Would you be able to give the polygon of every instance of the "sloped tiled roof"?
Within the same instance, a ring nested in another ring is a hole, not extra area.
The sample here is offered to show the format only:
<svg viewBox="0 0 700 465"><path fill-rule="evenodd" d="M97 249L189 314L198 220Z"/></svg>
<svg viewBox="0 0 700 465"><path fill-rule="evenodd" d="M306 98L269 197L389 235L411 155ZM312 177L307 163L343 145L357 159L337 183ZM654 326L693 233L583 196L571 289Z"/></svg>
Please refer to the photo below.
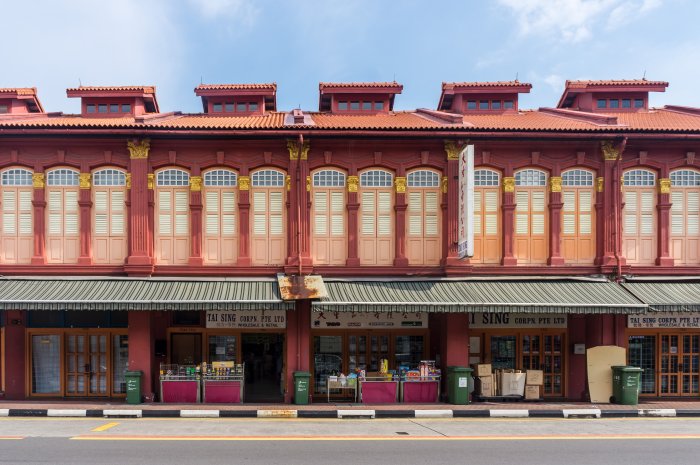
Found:
<svg viewBox="0 0 700 465"><path fill-rule="evenodd" d="M344 83L330 82L319 82L319 89L346 88L346 87L359 88L402 88L402 85L394 81L392 82L348 82Z"/></svg>
<svg viewBox="0 0 700 465"><path fill-rule="evenodd" d="M571 88L582 88L600 86L668 86L668 82L662 81L649 81L645 79L635 79L631 80L566 80L566 87Z"/></svg>
<svg viewBox="0 0 700 465"><path fill-rule="evenodd" d="M201 84L196 87L194 91L201 90L258 90L256 89L265 90L276 90L277 88L276 83L252 83L250 84Z"/></svg>
<svg viewBox="0 0 700 465"><path fill-rule="evenodd" d="M83 92L105 92L124 91L128 91L148 93L155 93L157 87L153 86L80 86L75 88L68 88L67 91Z"/></svg>
<svg viewBox="0 0 700 465"><path fill-rule="evenodd" d="M190 114L178 116L171 119L156 122L149 124L150 127L159 128L188 129L278 129L286 128L284 123L286 112L268 112L263 115L233 116L211 116L199 114Z"/></svg>
<svg viewBox="0 0 700 465"><path fill-rule="evenodd" d="M466 82L443 82L442 87L443 89L451 87L456 87L454 88L463 87L503 87L526 86L531 87L531 84L515 80L513 81L495 81L487 82L489 81Z"/></svg>
<svg viewBox="0 0 700 465"><path fill-rule="evenodd" d="M0 88L0 94L5 93L9 94L22 95L37 95L37 91L36 88Z"/></svg>
<svg viewBox="0 0 700 465"><path fill-rule="evenodd" d="M362 115L358 114L351 115L320 113L312 113L311 115L315 123L317 128L324 129L401 129L405 130L416 129L436 129L453 127L450 125L437 122L427 118L422 117L413 112L398 112L394 113Z"/></svg>

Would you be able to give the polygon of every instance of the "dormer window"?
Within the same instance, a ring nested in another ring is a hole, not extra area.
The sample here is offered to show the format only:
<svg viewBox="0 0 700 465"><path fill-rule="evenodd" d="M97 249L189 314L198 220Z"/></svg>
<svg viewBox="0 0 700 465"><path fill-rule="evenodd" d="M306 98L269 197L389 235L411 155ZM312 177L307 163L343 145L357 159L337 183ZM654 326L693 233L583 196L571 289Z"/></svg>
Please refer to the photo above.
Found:
<svg viewBox="0 0 700 465"><path fill-rule="evenodd" d="M319 83L319 110L323 112L356 113L384 113L392 110L395 95L401 93L402 86L394 82L354 82L350 83Z"/></svg>
<svg viewBox="0 0 700 465"><path fill-rule="evenodd" d="M9 113L9 106L7 105L0 105L0 114L5 113Z"/></svg>
<svg viewBox="0 0 700 465"><path fill-rule="evenodd" d="M195 88L195 94L201 98L204 112L214 114L233 114L237 116L254 114L261 115L268 111L276 111L276 84L201 84Z"/></svg>
<svg viewBox="0 0 700 465"><path fill-rule="evenodd" d="M643 79L639 80L609 80L587 81L566 81L566 86L563 94L559 100L557 108L591 112L599 110L628 111L643 110L647 109L649 92L664 92L669 83L662 81L649 81Z"/></svg>
<svg viewBox="0 0 700 465"><path fill-rule="evenodd" d="M634 107L637 108L644 108L644 100L642 99L635 99L634 102Z"/></svg>
<svg viewBox="0 0 700 465"><path fill-rule="evenodd" d="M121 104L117 103L103 104L99 103L97 104L91 103L85 105L85 109L86 113L91 114L99 113L103 114L107 113L112 114L131 114L132 104Z"/></svg>
<svg viewBox="0 0 700 465"><path fill-rule="evenodd" d="M455 82L442 84L442 93L437 109L443 111L462 114L474 112L483 112L494 113L517 109L517 100L520 93L530 93L531 84L514 81L499 81L497 82Z"/></svg>
<svg viewBox="0 0 700 465"><path fill-rule="evenodd" d="M504 101L504 108L507 109L513 109L514 107L514 102L511 100L508 100Z"/></svg>
<svg viewBox="0 0 700 465"><path fill-rule="evenodd" d="M259 105L257 102L215 102L211 104L211 113L253 113L258 111Z"/></svg>
<svg viewBox="0 0 700 465"><path fill-rule="evenodd" d="M83 116L100 117L111 117L138 116L155 113L160 113L155 93L155 87L151 86L81 86L77 88L66 89L69 98L81 98Z"/></svg>
<svg viewBox="0 0 700 465"><path fill-rule="evenodd" d="M481 100L467 100L465 105L466 111L492 111L511 110L514 108L514 104L513 100L489 99L485 99Z"/></svg>

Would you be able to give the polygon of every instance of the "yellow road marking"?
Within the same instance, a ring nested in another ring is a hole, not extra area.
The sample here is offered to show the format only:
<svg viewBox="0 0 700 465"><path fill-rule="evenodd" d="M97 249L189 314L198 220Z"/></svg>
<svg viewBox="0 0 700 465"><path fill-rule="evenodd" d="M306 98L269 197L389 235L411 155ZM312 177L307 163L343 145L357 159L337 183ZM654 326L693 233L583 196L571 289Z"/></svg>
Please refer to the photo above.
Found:
<svg viewBox="0 0 700 465"><path fill-rule="evenodd" d="M18 436L0 436L0 440L20 440L24 439L24 437Z"/></svg>
<svg viewBox="0 0 700 465"><path fill-rule="evenodd" d="M102 432L107 430L119 424L118 422L111 422L95 428L90 431L94 432Z"/></svg>
<svg viewBox="0 0 700 465"><path fill-rule="evenodd" d="M522 441L545 440L549 441L566 440L626 440L659 439L663 440L674 439L700 439L700 435L657 435L631 434L629 435L558 435L536 436L454 436L450 437L442 436L336 436L319 437L315 436L251 436L247 437L241 436L133 436L127 435L121 436L95 436L87 435L71 437L70 440L149 441L272 441L413 441L419 440L424 441Z"/></svg>

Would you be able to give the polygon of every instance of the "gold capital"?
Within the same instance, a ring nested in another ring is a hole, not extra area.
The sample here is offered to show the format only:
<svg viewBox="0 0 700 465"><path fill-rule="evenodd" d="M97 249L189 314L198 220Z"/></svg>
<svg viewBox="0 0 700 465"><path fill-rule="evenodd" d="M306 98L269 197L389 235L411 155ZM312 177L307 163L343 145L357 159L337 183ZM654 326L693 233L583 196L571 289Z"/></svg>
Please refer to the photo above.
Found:
<svg viewBox="0 0 700 465"><path fill-rule="evenodd" d="M290 175L286 175L285 180L286 190L289 191L291 190L291 177Z"/></svg>
<svg viewBox="0 0 700 465"><path fill-rule="evenodd" d="M307 192L310 192L311 190L311 176L307 176L306 179L306 188Z"/></svg>
<svg viewBox="0 0 700 465"><path fill-rule="evenodd" d="M90 189L91 185L91 174L89 173L80 173L79 176L79 185L80 189Z"/></svg>
<svg viewBox="0 0 700 465"><path fill-rule="evenodd" d="M443 194L446 194L448 191L448 178L447 176L443 176L441 179L441 190Z"/></svg>
<svg viewBox="0 0 700 465"><path fill-rule="evenodd" d="M670 194L671 190L671 180L668 178L660 178L658 181L659 193L664 194Z"/></svg>
<svg viewBox="0 0 700 465"><path fill-rule="evenodd" d="M357 176L351 175L347 177L348 192L358 192L359 177Z"/></svg>
<svg viewBox="0 0 700 465"><path fill-rule="evenodd" d="M250 188L250 177L248 176L239 176L238 178L238 182L239 190L244 191L248 191Z"/></svg>
<svg viewBox="0 0 700 465"><path fill-rule="evenodd" d="M131 189L131 173L126 173L125 178L126 187L127 189Z"/></svg>
<svg viewBox="0 0 700 465"><path fill-rule="evenodd" d="M562 178L560 177L550 177L549 184L550 182L550 191L554 193L561 192L562 182Z"/></svg>
<svg viewBox="0 0 700 465"><path fill-rule="evenodd" d="M128 141L127 147L130 153L130 159L144 159L148 158L150 147L150 143L149 139L145 139L141 140L134 140Z"/></svg>
<svg viewBox="0 0 700 465"><path fill-rule="evenodd" d="M604 177L597 177L596 180L596 191L601 193L604 192Z"/></svg>
<svg viewBox="0 0 700 465"><path fill-rule="evenodd" d="M617 160L620 155L619 150L615 148L613 142L609 141L603 141L601 144L601 148L603 155L603 159L606 161L612 161Z"/></svg>
<svg viewBox="0 0 700 465"><path fill-rule="evenodd" d="M147 173L147 188L151 190L155 189L154 188L155 182L155 176L153 173L149 173L148 175Z"/></svg>
<svg viewBox="0 0 700 465"><path fill-rule="evenodd" d="M191 176L190 179L190 190L193 192L200 192L202 188L202 177L200 176Z"/></svg>
<svg viewBox="0 0 700 465"><path fill-rule="evenodd" d="M503 191L507 193L511 193L515 191L515 178L513 177L504 177L503 180Z"/></svg>
<svg viewBox="0 0 700 465"><path fill-rule="evenodd" d="M458 160L460 153L464 150L465 144L458 144L456 141L448 140L444 142L444 147L447 154L447 160Z"/></svg>
<svg viewBox="0 0 700 465"><path fill-rule="evenodd" d="M44 173L35 173L32 175L32 179L33 187L36 189L43 189L45 186L45 177Z"/></svg>
<svg viewBox="0 0 700 465"><path fill-rule="evenodd" d="M395 180L395 189L396 193L405 193L406 191L406 178L404 177L396 177Z"/></svg>
<svg viewBox="0 0 700 465"><path fill-rule="evenodd" d="M310 148L310 144L309 141L304 141L300 149L298 141L289 139L287 141L287 148L289 152L290 160L307 160L308 156L308 152Z"/></svg>

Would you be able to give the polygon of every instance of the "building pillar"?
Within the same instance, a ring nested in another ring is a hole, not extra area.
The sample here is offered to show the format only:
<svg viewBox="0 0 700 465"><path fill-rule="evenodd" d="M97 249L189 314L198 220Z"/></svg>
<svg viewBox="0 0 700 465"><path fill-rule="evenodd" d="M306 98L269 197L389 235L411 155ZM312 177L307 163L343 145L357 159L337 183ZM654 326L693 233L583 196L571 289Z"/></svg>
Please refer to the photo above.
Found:
<svg viewBox="0 0 700 465"><path fill-rule="evenodd" d="M549 238L549 253L548 264L555 266L564 265L564 259L561 255L561 211L563 206L561 190L562 178L559 176L553 176L549 178L550 196L548 208L550 217L549 226L550 237Z"/></svg>
<svg viewBox="0 0 700 465"><path fill-rule="evenodd" d="M406 195L406 177L399 176L395 178L395 235L396 239L395 246L395 257L393 263L394 267L403 267L408 266L408 260L406 254L406 212L407 208Z"/></svg>
<svg viewBox="0 0 700 465"><path fill-rule="evenodd" d="M623 149L616 149L611 142L605 142L601 145L601 149L603 160L603 169L604 173L602 190L603 198L603 202L602 215L595 220L602 223L602 235L598 240L603 242L602 255L597 257L595 261L595 265L606 266L613 266L617 264L616 253L619 257L622 265L625 259L621 257L618 248L617 240L619 239L621 245L621 238L617 238L618 232L618 225L615 221L616 211L617 210L618 223L622 221L620 207L621 202L615 201L621 198L621 179L622 173L619 173L617 167L618 161L618 157L621 159Z"/></svg>
<svg viewBox="0 0 700 465"><path fill-rule="evenodd" d="M34 246L33 255L31 259L31 264L36 265L41 265L45 264L45 210L46 206L45 193L45 176L43 172L39 173L35 172L33 175L33 198L32 202L33 208L34 232Z"/></svg>
<svg viewBox="0 0 700 465"><path fill-rule="evenodd" d="M153 202L153 176L149 175L148 158L150 147L149 139L129 141L127 147L130 153L130 177L129 201L130 205L129 216L129 247L125 270L129 275L151 275L154 269L152 255L153 247L153 234L152 205L148 205Z"/></svg>
<svg viewBox="0 0 700 465"><path fill-rule="evenodd" d="M573 353L573 348L575 344L584 344L588 348L586 341L586 315L570 314L567 319L568 321L568 345L562 349L569 351L568 364L568 381L567 398L572 400L583 401L587 400L587 387L586 383L587 375L587 371L586 354L580 354L578 355Z"/></svg>
<svg viewBox="0 0 700 465"><path fill-rule="evenodd" d="M241 174L238 179L239 201L238 205L239 219L239 250L237 262L237 266L251 266L250 245L250 185L250 179L247 169L242 169Z"/></svg>
<svg viewBox="0 0 700 465"><path fill-rule="evenodd" d="M353 174L348 176L347 181L348 196L347 203L348 228L347 232L348 236L348 257L346 261L346 266L360 266L358 250L359 245L358 230L358 212L359 208L358 191L359 178L353 169Z"/></svg>
<svg viewBox="0 0 700 465"><path fill-rule="evenodd" d="M153 316L151 311L136 310L138 311L128 311L128 339L129 343L128 356L128 370L139 370L143 372L142 381L142 395L149 400L154 400L154 393L158 392L156 385L158 381L157 370L154 369L155 345L155 340L153 336Z"/></svg>
<svg viewBox="0 0 700 465"><path fill-rule="evenodd" d="M26 398L26 393L27 387L25 383L28 373L29 365L25 363L27 359L25 352L26 342L26 324L25 322L26 312L18 311L5 311L5 317L6 325L4 328L4 337L5 345L1 354L4 358L1 363L4 367L5 381L4 400L20 400Z"/></svg>
<svg viewBox="0 0 700 465"><path fill-rule="evenodd" d="M287 177L288 203L288 226L287 230L288 250L285 269L286 273L299 273L300 259L302 272L311 269L309 209L310 205L309 199L310 185L308 162L308 153L310 146L308 141L287 140L287 148L290 156L289 167L289 173Z"/></svg>
<svg viewBox="0 0 700 465"><path fill-rule="evenodd" d="M656 264L660 266L674 266L674 260L670 253L670 213L672 205L670 200L671 184L671 180L667 177L658 179L659 191L657 204L658 232L658 250ZM668 176L667 171L661 175Z"/></svg>
<svg viewBox="0 0 700 465"><path fill-rule="evenodd" d="M190 177L190 196L189 200L190 206L190 226L191 230L190 237L190 256L187 263L191 266L202 266L204 262L202 254L203 227L202 214L203 207L201 191L202 187L202 177L198 175L194 175Z"/></svg>
<svg viewBox="0 0 700 465"><path fill-rule="evenodd" d="M92 208L91 187L91 173L80 173L79 178L79 201L78 201L80 212L80 254L78 258L78 264L83 265L92 265L91 244L91 240L92 232L91 227L92 223L91 212Z"/></svg>
<svg viewBox="0 0 700 465"><path fill-rule="evenodd" d="M514 255L514 211L516 207L514 198L515 178L510 176L504 176L502 181L503 185L502 204L501 203L502 215L502 239L503 243L502 250L502 259L501 264L505 266L513 266L517 265L517 259Z"/></svg>

